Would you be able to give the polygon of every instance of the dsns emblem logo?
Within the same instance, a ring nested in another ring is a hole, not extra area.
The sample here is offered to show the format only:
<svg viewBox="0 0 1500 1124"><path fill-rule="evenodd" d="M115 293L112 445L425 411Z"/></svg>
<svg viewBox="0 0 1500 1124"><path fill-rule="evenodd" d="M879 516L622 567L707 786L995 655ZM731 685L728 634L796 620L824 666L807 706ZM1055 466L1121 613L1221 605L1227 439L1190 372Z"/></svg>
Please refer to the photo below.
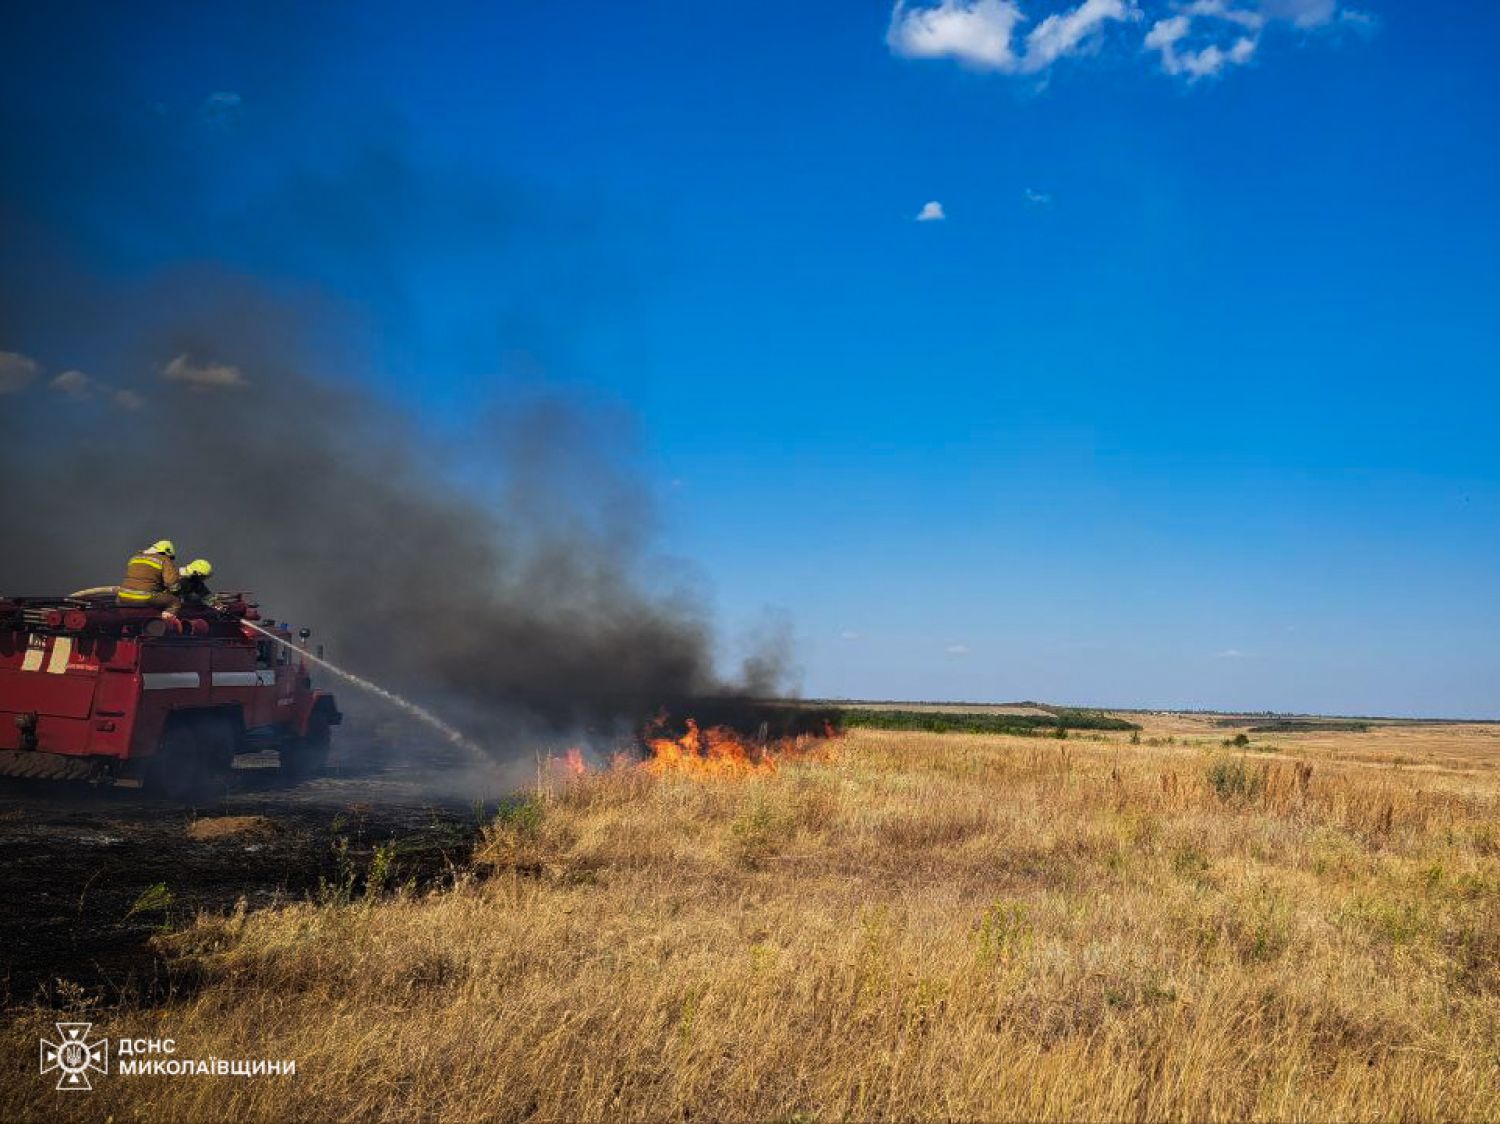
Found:
<svg viewBox="0 0 1500 1124"><path fill-rule="evenodd" d="M56 1070L60 1071L56 1089L63 1091L88 1091L93 1089L87 1073L91 1070L104 1074L108 1074L108 1038L102 1038L94 1042L87 1041L92 1023L55 1023L61 1041L55 1043L42 1039L40 1046L40 1072L44 1075Z"/></svg>

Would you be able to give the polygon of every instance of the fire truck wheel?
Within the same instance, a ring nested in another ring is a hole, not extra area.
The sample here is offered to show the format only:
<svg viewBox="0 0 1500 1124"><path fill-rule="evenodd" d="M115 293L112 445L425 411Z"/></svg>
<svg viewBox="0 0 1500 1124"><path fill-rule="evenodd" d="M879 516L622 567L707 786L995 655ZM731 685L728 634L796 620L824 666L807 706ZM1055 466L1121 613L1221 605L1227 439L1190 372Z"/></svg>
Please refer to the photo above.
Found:
<svg viewBox="0 0 1500 1124"><path fill-rule="evenodd" d="M331 727L326 713L317 709L309 717L306 733L303 737L284 745L280 752L280 769L283 776L292 783L297 783L315 774L325 768L328 760L331 741Z"/></svg>
<svg viewBox="0 0 1500 1124"><path fill-rule="evenodd" d="M146 778L148 787L168 799L188 803L204 803L223 798L226 791L233 759L234 731L229 719L218 715L182 715L171 721L163 735L160 748L150 767Z"/></svg>

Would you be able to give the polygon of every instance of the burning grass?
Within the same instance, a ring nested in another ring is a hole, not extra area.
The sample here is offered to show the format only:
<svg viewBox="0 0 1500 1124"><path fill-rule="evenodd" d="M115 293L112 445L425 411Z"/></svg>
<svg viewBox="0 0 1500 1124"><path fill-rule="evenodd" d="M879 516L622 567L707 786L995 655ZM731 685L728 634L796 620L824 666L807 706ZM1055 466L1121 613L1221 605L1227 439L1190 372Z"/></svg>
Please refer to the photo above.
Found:
<svg viewBox="0 0 1500 1124"><path fill-rule="evenodd" d="M1500 737L1490 731L1487 755L1465 742L1462 771L1434 752L1422 769L1343 762L1330 752L1248 758L1208 746L1134 747L1124 742L856 731L830 760L772 751L769 766L717 768L706 739L653 756L686 767L612 766L551 776L484 828L473 871L442 893L399 892L211 917L158 940L204 983L198 993L162 1008L97 1015L111 1035L169 1036L202 1055L296 1058L294 1080L101 1079L87 1105L64 1104L35 1076L5 1078L6 1114L206 1119L744 1119L891 1118L1496 1119L1500 1105ZM15 1030L29 1035L55 1016L38 1012Z"/></svg>

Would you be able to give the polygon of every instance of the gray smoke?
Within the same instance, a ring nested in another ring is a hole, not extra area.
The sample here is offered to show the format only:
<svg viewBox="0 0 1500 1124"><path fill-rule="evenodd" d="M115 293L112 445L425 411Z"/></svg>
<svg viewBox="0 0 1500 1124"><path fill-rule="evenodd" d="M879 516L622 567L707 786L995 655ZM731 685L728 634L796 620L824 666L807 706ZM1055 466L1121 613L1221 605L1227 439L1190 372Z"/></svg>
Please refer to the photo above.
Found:
<svg viewBox="0 0 1500 1124"><path fill-rule="evenodd" d="M772 694L783 665L773 636L737 677L716 674L707 616L653 554L653 510L634 457L633 421L619 408L547 384L554 369L576 387L591 373L570 342L578 335L609 340L612 353L630 352L636 276L653 240L601 201L435 156L422 131L362 95L343 102L326 88L322 57L347 36L305 5L253 22L275 53L248 52L244 95L211 84L187 102L104 31L79 37L72 17L39 9L6 37L0 56L47 58L24 97L0 98L0 591L49 594L118 581L127 554L162 536L216 564L216 588L253 590L268 615L313 627L337 662L437 709L486 742L503 730L614 731L698 697ZM428 386L450 400L456 386L487 385L464 432L428 430L399 412ZM318 113L317 143L288 137L287 123ZM402 385L389 399L366 387Z"/></svg>
<svg viewBox="0 0 1500 1124"><path fill-rule="evenodd" d="M203 299L207 278L195 278L192 297L153 293L173 313L136 345L153 352L123 405L113 382L83 394L39 380L5 399L8 439L0 445L0 520L8 545L0 559L0 590L13 593L58 592L117 580L126 554L162 536L175 539L182 559L202 555L214 561L219 589L252 588L269 615L314 627L341 663L423 697L457 700L475 716L522 716L558 729L610 727L699 696L773 690L777 661L753 660L754 682L727 684L714 675L710 629L690 597L652 583L650 503L630 467L628 423L576 400L545 393L487 408L468 457L450 458L441 442L354 389L312 376L299 364L296 322L264 298L221 278L219 299Z"/></svg>

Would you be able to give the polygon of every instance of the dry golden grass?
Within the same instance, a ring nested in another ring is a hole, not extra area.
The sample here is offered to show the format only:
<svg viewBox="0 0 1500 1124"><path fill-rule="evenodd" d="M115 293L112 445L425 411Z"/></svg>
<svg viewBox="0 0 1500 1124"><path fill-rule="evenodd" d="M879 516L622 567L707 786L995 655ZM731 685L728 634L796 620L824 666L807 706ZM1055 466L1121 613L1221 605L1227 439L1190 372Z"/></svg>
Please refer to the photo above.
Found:
<svg viewBox="0 0 1500 1124"><path fill-rule="evenodd" d="M45 1081L5 1079L9 1116L227 1120L730 1119L1500 1119L1500 737L1493 727L1276 737L1279 752L1234 754L1217 747L1225 732L1171 718L1144 731L1146 743L858 731L844 740L835 763L789 766L772 777L713 781L623 773L584 778L489 828L476 871L451 891L293 906L200 921L164 941L205 979L198 993L160 1009L108 1014L109 1035L172 1036L185 1056L296 1058L296 1078L114 1078L65 1105ZM39 1011L12 1029L39 1034L55 1016Z"/></svg>
<svg viewBox="0 0 1500 1124"><path fill-rule="evenodd" d="M201 841L240 837L253 839L274 836L279 829L273 820L261 815L241 815L197 818L188 825L186 832L189 837Z"/></svg>

